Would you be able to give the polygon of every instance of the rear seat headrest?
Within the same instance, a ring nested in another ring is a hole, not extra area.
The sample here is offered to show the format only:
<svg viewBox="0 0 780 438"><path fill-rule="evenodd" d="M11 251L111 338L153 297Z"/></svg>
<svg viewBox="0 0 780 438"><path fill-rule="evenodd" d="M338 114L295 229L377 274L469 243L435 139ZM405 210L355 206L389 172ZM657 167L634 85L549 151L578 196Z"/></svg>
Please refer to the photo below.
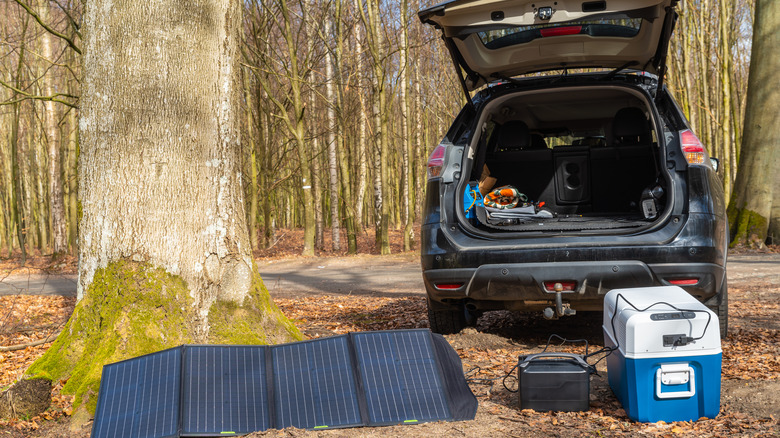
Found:
<svg viewBox="0 0 780 438"><path fill-rule="evenodd" d="M530 143L530 138L528 126L524 122L517 120L505 122L501 127L498 136L498 148L502 150L521 150L529 147Z"/></svg>
<svg viewBox="0 0 780 438"><path fill-rule="evenodd" d="M543 136L539 134L531 134L530 137L530 149L535 149L533 150L542 149L547 149L548 147L545 140Z"/></svg>
<svg viewBox="0 0 780 438"><path fill-rule="evenodd" d="M634 107L627 107L619 110L615 115L613 122L613 134L615 145L630 145L647 144L651 143L650 125L644 113L641 109Z"/></svg>

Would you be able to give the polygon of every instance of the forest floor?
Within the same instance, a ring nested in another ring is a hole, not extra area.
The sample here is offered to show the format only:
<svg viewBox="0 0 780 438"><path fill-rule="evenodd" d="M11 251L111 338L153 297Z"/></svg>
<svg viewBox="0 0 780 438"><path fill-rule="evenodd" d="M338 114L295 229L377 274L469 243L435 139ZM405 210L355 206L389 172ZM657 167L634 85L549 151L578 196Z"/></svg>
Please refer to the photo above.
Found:
<svg viewBox="0 0 780 438"><path fill-rule="evenodd" d="M477 416L473 421L370 428L357 428L315 432L297 429L274 430L251 434L252 437L364 436L495 436L779 436L780 430L780 286L773 276L768 278L747 263L738 270L729 269L730 333L722 342L723 364L720 415L715 419L704 419L695 422L639 423L630 420L612 393L606 380L606 364L600 362L590 384L590 409L585 412L563 413L544 413L520 409L517 395L504 387L501 380L517 362L517 356L542 351L551 332L569 338L586 338L592 351L602 346L601 315L597 312L586 313L556 321L546 321L539 315L520 315L510 312L488 312L477 321L477 326L445 337L460 356L472 390L480 401ZM307 337L313 338L356 331L428 327L423 291L400 288L395 295L299 293L289 289L277 296L269 285L277 305L290 317ZM73 297L18 294L0 296L0 390L12 383L51 345L50 340L68 318L75 304ZM0 419L0 437L61 437L88 436L91 423L79 430L70 430L71 397L58 393L63 382L57 382L52 395L52 408L34 418ZM66 257L53 261L45 256L33 255L24 269L19 267L18 258L0 258L0 281L10 274L71 274L75 272L75 259ZM300 239L297 231L279 231L280 238L272 249L255 253L260 265L287 260L300 262ZM339 268L387 263L387 258L376 256L372 233L364 233L359 243L360 255L338 258ZM780 248L771 246L764 252L733 251L754 260L778 260ZM307 259L307 264L322 267L344 252L322 251L317 257ZM392 262L407 268L418 261L419 254L408 252L393 256ZM400 233L392 232L392 253L399 254L402 248ZM1 351L2 347L37 342L42 344L12 351ZM554 345L553 351L582 352L582 347ZM510 377L505 382L510 389L516 388L516 382Z"/></svg>

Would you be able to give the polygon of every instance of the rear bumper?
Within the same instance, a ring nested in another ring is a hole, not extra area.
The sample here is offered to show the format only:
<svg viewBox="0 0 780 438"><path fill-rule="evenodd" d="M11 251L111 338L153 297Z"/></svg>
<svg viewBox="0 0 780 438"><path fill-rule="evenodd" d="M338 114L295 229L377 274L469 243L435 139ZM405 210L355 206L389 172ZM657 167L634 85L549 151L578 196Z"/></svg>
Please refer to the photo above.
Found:
<svg viewBox="0 0 780 438"><path fill-rule="evenodd" d="M684 278L698 278L697 284L684 287L690 294L705 302L716 297L726 270L723 266L709 263L662 264L648 264L634 260L614 260L599 262L509 263L483 265L476 268L437 269L423 271L423 278L429 298L438 307L450 307L465 301L475 308L487 310L495 309L536 310L546 307L555 300L555 293L546 291L544 285L546 281L576 281L575 291L563 292L563 300L579 310L601 310L604 296L610 289L664 285L670 285L669 280ZM459 284L463 285L456 289L438 289L437 284Z"/></svg>
<svg viewBox="0 0 780 438"><path fill-rule="evenodd" d="M563 293L562 299L578 310L602 310L604 296L610 289L670 285L670 280L697 279L695 284L681 286L704 304L712 306L720 304L720 292L725 279L727 250L727 225L724 217L707 214L690 214L653 233L633 236L554 236L538 239L499 239L488 241L468 236L456 226L443 227L440 223L424 224L421 231L423 277L431 306L440 309L451 308L469 302L471 308L484 309L537 310L546 307L555 300L555 294L544 290L543 281L576 281L575 291ZM439 289L436 283L463 284L456 289Z"/></svg>

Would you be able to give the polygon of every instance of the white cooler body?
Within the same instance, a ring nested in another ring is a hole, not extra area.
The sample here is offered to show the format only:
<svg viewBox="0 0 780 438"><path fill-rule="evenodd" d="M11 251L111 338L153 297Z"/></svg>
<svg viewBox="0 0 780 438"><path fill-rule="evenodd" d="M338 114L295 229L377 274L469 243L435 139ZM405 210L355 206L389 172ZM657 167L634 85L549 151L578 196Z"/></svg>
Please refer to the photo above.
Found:
<svg viewBox="0 0 780 438"><path fill-rule="evenodd" d="M605 295L603 329L606 346L619 348L607 357L608 379L611 387L630 418L643 422L696 420L702 417L713 418L720 412L721 352L718 316L677 285L613 290ZM698 339L683 345L686 337Z"/></svg>

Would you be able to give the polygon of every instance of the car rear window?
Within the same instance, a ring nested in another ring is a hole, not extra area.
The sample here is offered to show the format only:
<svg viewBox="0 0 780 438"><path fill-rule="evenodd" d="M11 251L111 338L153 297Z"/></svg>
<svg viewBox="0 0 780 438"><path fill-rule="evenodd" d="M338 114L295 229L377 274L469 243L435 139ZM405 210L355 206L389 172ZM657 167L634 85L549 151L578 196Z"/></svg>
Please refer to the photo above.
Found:
<svg viewBox="0 0 780 438"><path fill-rule="evenodd" d="M551 24L511 27L480 32L478 34L483 44L489 49L498 49L514 45L527 43L539 38L569 35L588 35L594 37L619 37L630 38L635 36L639 33L643 19L611 16L602 18Z"/></svg>

